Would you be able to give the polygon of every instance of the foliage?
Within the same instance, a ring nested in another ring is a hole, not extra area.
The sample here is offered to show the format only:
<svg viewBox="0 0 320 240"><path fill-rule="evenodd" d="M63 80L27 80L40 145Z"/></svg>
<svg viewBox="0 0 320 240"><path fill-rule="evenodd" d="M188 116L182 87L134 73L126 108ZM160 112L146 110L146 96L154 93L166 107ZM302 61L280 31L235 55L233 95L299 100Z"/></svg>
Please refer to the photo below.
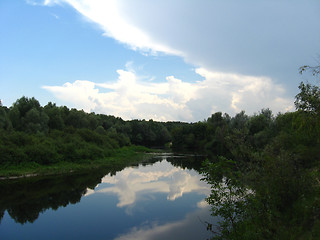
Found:
<svg viewBox="0 0 320 240"><path fill-rule="evenodd" d="M212 207L212 213L221 219L219 226L208 225L208 229L214 233L213 239L318 239L320 235L320 120L320 91L318 86L302 83L299 85L300 92L296 97L295 103L297 111L273 115L270 109L263 109L252 116L247 116L243 110L233 117L219 112L213 114L206 120L194 123L172 122L160 122L141 120L124 121L120 118L59 107L50 102L42 108L36 99L23 97L19 99L9 108L0 105L0 164L2 169L18 168L25 165L36 169L40 166L53 167L68 165L86 164L91 167L95 163L109 159L108 164L115 164L111 157L117 155L123 157L136 151L146 151L141 147L135 147L131 144L149 147L162 147L166 144L171 145L174 150L200 152L208 157L204 170L204 179L212 185L212 191L207 200ZM309 70L305 66L302 71Z"/></svg>
<svg viewBox="0 0 320 240"><path fill-rule="evenodd" d="M19 99L9 108L0 105L0 129L1 133L0 142L0 164L5 165L15 165L23 163L32 162L43 165L50 165L61 161L76 162L95 160L110 156L116 149L134 144L142 145L150 147L162 147L166 144L171 141L171 136L167 128L160 122L140 120L124 121L120 118L100 114L90 113L85 113L83 110L69 109L65 106L59 107L50 102L43 108L35 98L28 98L23 96Z"/></svg>
<svg viewBox="0 0 320 240"><path fill-rule="evenodd" d="M304 84L302 81L299 86L300 92L296 97L295 104L296 108L299 110L305 111L317 114L320 114L320 89L318 86L314 86L308 83L309 84Z"/></svg>
<svg viewBox="0 0 320 240"><path fill-rule="evenodd" d="M142 161L146 155L142 154L137 154L137 152L143 152L148 149L141 147L132 146L117 150L112 157L96 161L92 165L91 163L81 164L66 162L61 162L51 165L41 166L37 164L33 164L29 163L14 169L18 174L25 174L27 169L31 173L35 173L36 177L20 179L0 180L0 223L5 212L10 215L15 222L23 224L29 222L34 222L39 216L39 214L50 208L55 210L60 207L64 207L69 204L77 203L86 192L88 188L93 189L97 184L101 183L101 178L108 174L114 174L129 165L134 165Z"/></svg>
<svg viewBox="0 0 320 240"><path fill-rule="evenodd" d="M212 208L212 214L222 219L219 226L208 225L209 230L214 232L213 239L319 239L320 202L320 176L319 172L320 162L320 118L319 111L320 95L319 87L301 83L299 87L300 92L296 97L295 103L297 111L278 115L274 117L269 109L263 109L259 114L249 117L242 112L238 114L228 122L225 133L219 142L224 144L226 151L221 151L220 157L216 157L206 163L205 171L205 180L211 184L213 190L207 200ZM216 124L220 123L222 118L215 118ZM217 149L212 149L213 153L217 154ZM252 194L246 194L250 188Z"/></svg>
<svg viewBox="0 0 320 240"><path fill-rule="evenodd" d="M301 74L306 71L310 71L311 72L313 76L319 76L320 72L320 65L316 66L313 66L305 65L299 68L299 73Z"/></svg>
<svg viewBox="0 0 320 240"><path fill-rule="evenodd" d="M226 236L230 237L231 235L236 236L240 234L237 229L239 224L243 218L248 200L252 194L252 192L246 188L241 179L241 174L237 169L235 161L229 160L224 157L220 157L212 164L208 161L204 163L206 169L204 172L205 177L203 180L207 181L211 186L211 193L207 200L211 207L211 212L213 216L219 217L222 219L217 223L220 225L214 226L209 223L208 229L215 234L213 239L220 239Z"/></svg>

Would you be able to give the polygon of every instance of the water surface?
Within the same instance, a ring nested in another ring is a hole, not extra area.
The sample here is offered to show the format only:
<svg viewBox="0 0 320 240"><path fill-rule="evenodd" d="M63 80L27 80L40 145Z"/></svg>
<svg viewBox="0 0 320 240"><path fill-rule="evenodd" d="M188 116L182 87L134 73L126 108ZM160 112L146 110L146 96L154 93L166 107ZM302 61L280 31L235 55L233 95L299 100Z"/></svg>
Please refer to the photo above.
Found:
<svg viewBox="0 0 320 240"><path fill-rule="evenodd" d="M123 169L106 169L91 173L67 175L57 177L35 178L20 180L2 181L1 185L0 216L1 220L0 227L0 239L152 239L206 239L210 237L210 233L206 231L205 221L213 222L204 199L210 192L210 187L204 182L200 180L202 176L197 172L197 165L193 169L189 158L180 156L166 155L156 156L148 163L127 167Z"/></svg>

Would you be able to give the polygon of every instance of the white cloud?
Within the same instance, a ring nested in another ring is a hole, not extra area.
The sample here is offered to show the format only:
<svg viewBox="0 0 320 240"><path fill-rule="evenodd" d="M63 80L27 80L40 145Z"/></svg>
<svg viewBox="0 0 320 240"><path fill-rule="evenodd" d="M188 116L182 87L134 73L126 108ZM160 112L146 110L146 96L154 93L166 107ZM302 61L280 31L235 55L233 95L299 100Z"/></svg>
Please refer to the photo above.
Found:
<svg viewBox="0 0 320 240"><path fill-rule="evenodd" d="M99 189L93 191L88 188L86 196L88 196L97 193L112 193L117 195L119 200L117 207L127 207L136 203L138 197L146 193L149 195L153 193L167 193L167 199L172 201L183 196L183 194L194 192L200 194L209 195L210 191L209 187L205 182L201 181L199 175L192 171L188 171L174 167L168 161L162 161L146 167L137 169L135 168L127 168L118 173L114 176L107 175L102 179L102 183L108 183L108 187L99 186Z"/></svg>
<svg viewBox="0 0 320 240"><path fill-rule="evenodd" d="M30 5L37 6L52 6L56 4L60 4L64 1L58 0L25 0L26 3Z"/></svg>
<svg viewBox="0 0 320 240"><path fill-rule="evenodd" d="M61 98L74 102L78 108L120 116L126 119L139 118L143 119L196 121L205 119L216 110L232 114L244 109L249 115L267 107L275 112L293 110L293 98L296 93L299 79L297 72L298 67L308 62L320 47L320 32L313 30L319 27L320 17L316 10L320 8L320 4L313 1L282 1L274 2L264 1L252 4L252 1L176 1L137 1L115 0L106 1L100 0L46 0L44 4L49 5L67 3L75 9L89 21L98 25L105 36L113 38L135 50L150 54L162 53L180 56L187 62L197 67L196 72L206 80L191 83L170 75L160 83L154 83L138 81L135 71L118 70L119 78L115 83L91 83L90 97L81 96L78 104L73 95L63 97L61 92L71 90L82 92L77 81L68 86L46 88ZM109 89L101 92L97 87Z"/></svg>
<svg viewBox="0 0 320 240"><path fill-rule="evenodd" d="M88 112L93 111L99 113L103 113L118 116L127 119L137 119L171 120L188 120L192 119L189 109L186 108L186 102L192 98L192 93L189 97L185 94L194 92L196 87L169 76L166 83L158 83L142 82L138 81L136 76L133 72L122 70L118 70L119 77L117 81L113 83L107 83L99 84L88 81L78 80L73 83L67 83L62 86L44 86L43 88L53 93L59 99L69 103L73 106L79 109L83 109ZM180 89L186 89L182 93ZM105 91L101 92L98 87Z"/></svg>
<svg viewBox="0 0 320 240"><path fill-rule="evenodd" d="M88 81L80 80L76 80L73 84L68 82L64 84L62 85L64 86L43 86L43 88L53 93L59 99L63 101L71 103L74 107L79 109L83 109L88 112L92 109L94 109L97 104L94 100L94 97L99 95L99 90L95 88L95 83Z"/></svg>
<svg viewBox="0 0 320 240"><path fill-rule="evenodd" d="M168 54L179 55L183 54L177 50L170 47L169 46L158 41L140 28L130 23L130 19L127 19L125 15L122 11L122 8L125 7L125 3L118 0L110 0L106 1L102 0L79 0L81 1L73 0L45 0L45 5L50 5L63 2L67 3L70 5L80 13L89 21L98 24L104 32L105 36L114 38L120 42L128 45L134 50L140 49L142 52L154 54L157 52L164 52Z"/></svg>
<svg viewBox="0 0 320 240"><path fill-rule="evenodd" d="M151 53L161 52L181 56L191 64L205 68L211 71L228 72L235 72L250 75L279 75L287 70L297 73L297 69L304 60L309 59L319 50L320 33L313 30L319 27L320 17L318 13L320 6L318 2L309 0L301 2L297 0L277 1L260 1L256 3L249 1L193 1L175 0L152 1L144 0L137 1L123 0L45 0L45 4L50 5L60 3L67 3L84 16L87 20L96 24L103 30L105 35L129 46L133 49Z"/></svg>
<svg viewBox="0 0 320 240"><path fill-rule="evenodd" d="M66 83L61 86L44 86L43 88L54 94L56 98L68 103L73 107L87 111L112 115L128 119L150 119L162 121L176 120L191 121L197 121L205 119L215 112L220 111L234 114L244 109L249 115L262 109L269 107L275 112L293 110L292 100L284 97L284 90L282 86L274 83L271 79L264 77L256 77L233 74L211 72L202 68L197 68L196 72L206 79L193 83L189 83L171 76L167 77L165 82L155 83L148 81L141 81L133 71L120 70L116 71L119 75L117 81L110 83L98 83L82 80L77 80L72 83Z"/></svg>
<svg viewBox="0 0 320 240"><path fill-rule="evenodd" d="M206 226L205 222L207 221L213 224L217 223L217 219L210 216L209 206L202 205L200 209L198 209L192 213L186 215L184 219L177 221L166 223L161 225L156 223L149 223L144 225L144 226L132 228L128 233L118 236L115 240L126 240L137 239L142 240L155 239L164 239L168 240L173 239L208 239L213 236L210 232L205 230Z"/></svg>
<svg viewBox="0 0 320 240"><path fill-rule="evenodd" d="M59 20L61 18L59 16L53 13L50 14L56 19Z"/></svg>
<svg viewBox="0 0 320 240"><path fill-rule="evenodd" d="M276 112L285 112L293 109L292 99L285 97L285 89L279 84L275 84L270 78L264 77L257 77L234 74L211 72L203 68L199 68L195 71L206 79L200 84L204 86L198 90L197 95L202 97L196 100L199 102L201 98L203 103L206 99L209 104L212 104L210 109L214 111L225 111L232 114L239 112L243 110L250 114L257 112L263 108L269 108Z"/></svg>
<svg viewBox="0 0 320 240"><path fill-rule="evenodd" d="M43 4L41 0L41 3L37 2L39 1L31 0L25 0L26 3L30 5L36 6L37 5L42 5Z"/></svg>

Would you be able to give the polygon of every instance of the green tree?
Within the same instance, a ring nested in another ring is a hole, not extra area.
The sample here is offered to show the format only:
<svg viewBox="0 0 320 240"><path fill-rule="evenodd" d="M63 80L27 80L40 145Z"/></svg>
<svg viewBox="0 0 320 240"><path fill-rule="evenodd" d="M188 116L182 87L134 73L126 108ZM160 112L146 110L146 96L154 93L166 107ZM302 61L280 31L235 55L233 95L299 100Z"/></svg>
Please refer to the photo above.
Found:
<svg viewBox="0 0 320 240"><path fill-rule="evenodd" d="M301 92L296 95L296 99L294 103L296 107L297 110L300 110L317 114L320 114L320 89L318 86L312 85L308 83L306 84L302 82L301 82L299 86L300 91Z"/></svg>
<svg viewBox="0 0 320 240"><path fill-rule="evenodd" d="M295 105L297 110L300 110L313 113L320 114L320 90L319 86L308 84L310 83L304 84L306 83L301 82L299 86L300 91L301 92L296 95ZM300 74L302 74L307 71L312 73L313 76L318 77L320 76L320 65L316 66L312 66L307 65L300 67Z"/></svg>
<svg viewBox="0 0 320 240"><path fill-rule="evenodd" d="M48 124L49 118L45 113L41 111L41 112L35 108L33 108L28 111L23 119L23 124L25 127L24 131L33 133L42 132L46 132L48 129Z"/></svg>
<svg viewBox="0 0 320 240"><path fill-rule="evenodd" d="M55 129L60 130L62 130L65 126L63 118L64 114L63 113L63 108L61 108L57 107L55 103L53 103L49 102L44 108L44 111L48 116L49 117L48 126L51 130Z"/></svg>
<svg viewBox="0 0 320 240"><path fill-rule="evenodd" d="M6 107L0 106L0 129L3 129L8 130L12 128L12 124L9 118L8 113L8 109Z"/></svg>
<svg viewBox="0 0 320 240"><path fill-rule="evenodd" d="M83 111L84 110L79 111L75 109L71 109L65 119L65 125L74 127L75 128L89 128L90 126L90 124L88 114Z"/></svg>
<svg viewBox="0 0 320 240"><path fill-rule="evenodd" d="M211 239L243 239L241 225L247 209L247 204L249 200L253 195L253 192L247 189L243 183L243 179L241 179L241 172L237 169L236 162L223 157L218 157L214 163L207 161L204 164L206 170L204 171L205 179L211 186L211 193L207 200L211 207L211 214L221 219L216 226L209 223L207 229L214 233L214 237Z"/></svg>
<svg viewBox="0 0 320 240"><path fill-rule="evenodd" d="M232 118L230 124L232 129L239 129L237 130L243 129L248 127L248 124L249 118L245 113L245 111L241 111L241 112L236 114L234 118Z"/></svg>
<svg viewBox="0 0 320 240"><path fill-rule="evenodd" d="M14 103L13 105L14 109L15 107L18 108L19 112L21 117L24 117L27 113L29 111L33 108L34 108L39 111L40 111L41 107L39 101L34 98L35 97L29 98L23 96Z"/></svg>
<svg viewBox="0 0 320 240"><path fill-rule="evenodd" d="M48 118L44 113L42 116L42 109L39 102L34 97L30 98L23 96L15 102L11 108L10 107L9 117L12 123L14 129L20 131L27 131L31 130L32 132L34 131L41 130L45 129L45 125ZM39 123L42 126L38 126Z"/></svg>

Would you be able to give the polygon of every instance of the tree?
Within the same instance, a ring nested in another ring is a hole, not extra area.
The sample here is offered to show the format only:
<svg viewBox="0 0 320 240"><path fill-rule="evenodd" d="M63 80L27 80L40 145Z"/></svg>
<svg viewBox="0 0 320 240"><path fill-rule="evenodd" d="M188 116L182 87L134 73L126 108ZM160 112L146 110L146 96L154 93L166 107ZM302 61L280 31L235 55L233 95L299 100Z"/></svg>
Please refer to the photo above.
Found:
<svg viewBox="0 0 320 240"><path fill-rule="evenodd" d="M299 68L299 73L301 74L306 71L310 71L311 72L313 76L319 76L320 72L320 65L316 66L313 66L305 65Z"/></svg>
<svg viewBox="0 0 320 240"><path fill-rule="evenodd" d="M320 114L320 89L318 86L309 84L310 83L304 84L306 83L301 82L299 86L300 91L301 92L296 95L295 105L297 110L300 110L313 113ZM306 65L301 67L300 68L300 74L301 74L306 71L307 71L311 72L313 76L318 77L320 74L320 65L316 66L312 66Z"/></svg>
<svg viewBox="0 0 320 240"><path fill-rule="evenodd" d="M296 99L294 103L296 107L297 110L300 110L313 113L320 114L320 88L317 86L309 84L310 83L306 84L302 82L301 82L299 86L300 91L301 92L296 95Z"/></svg>
<svg viewBox="0 0 320 240"><path fill-rule="evenodd" d="M15 130L23 131L26 130L26 124L25 119L28 112L32 109L39 112L41 111L41 107L39 101L34 98L28 98L24 96L23 96L15 102L11 108L10 107L9 117Z"/></svg>
<svg viewBox="0 0 320 240"><path fill-rule="evenodd" d="M218 157L216 161L212 163L207 160L204 164L206 168L204 172L204 180L208 182L211 186L211 193L207 200L211 207L211 214L220 218L217 226L208 223L207 229L214 233L216 235L211 239L242 239L240 232L240 228L243 218L246 213L246 205L249 199L253 196L253 192L247 189L243 183L240 173L236 166L236 162L223 157Z"/></svg>
<svg viewBox="0 0 320 240"><path fill-rule="evenodd" d="M13 105L14 109L15 107L18 108L21 117L24 117L28 111L34 108L39 111L40 111L41 107L39 101L34 98L35 97L29 98L23 96L14 103Z"/></svg>
<svg viewBox="0 0 320 240"><path fill-rule="evenodd" d="M9 110L5 107L0 106L0 129L5 129L7 130L12 128L12 125L7 113L7 110Z"/></svg>
<svg viewBox="0 0 320 240"><path fill-rule="evenodd" d="M83 111L84 110L79 111L75 109L71 109L67 116L65 120L65 124L68 126L71 126L75 128L89 128L89 123L88 114Z"/></svg>
<svg viewBox="0 0 320 240"><path fill-rule="evenodd" d="M36 108L33 108L28 111L23 119L23 124L25 128L24 131L33 133L42 132L47 130L49 118L46 114L46 113L38 111Z"/></svg>
<svg viewBox="0 0 320 240"><path fill-rule="evenodd" d="M54 129L61 130L65 127L63 119L63 108L56 107L56 106L57 105L50 102L44 107L44 111L48 116L49 117L48 126L51 130Z"/></svg>
<svg viewBox="0 0 320 240"><path fill-rule="evenodd" d="M249 118L245 113L245 111L241 111L241 112L236 114L234 118L232 118L230 124L233 129L237 129L240 130L246 128L248 126L248 122Z"/></svg>

